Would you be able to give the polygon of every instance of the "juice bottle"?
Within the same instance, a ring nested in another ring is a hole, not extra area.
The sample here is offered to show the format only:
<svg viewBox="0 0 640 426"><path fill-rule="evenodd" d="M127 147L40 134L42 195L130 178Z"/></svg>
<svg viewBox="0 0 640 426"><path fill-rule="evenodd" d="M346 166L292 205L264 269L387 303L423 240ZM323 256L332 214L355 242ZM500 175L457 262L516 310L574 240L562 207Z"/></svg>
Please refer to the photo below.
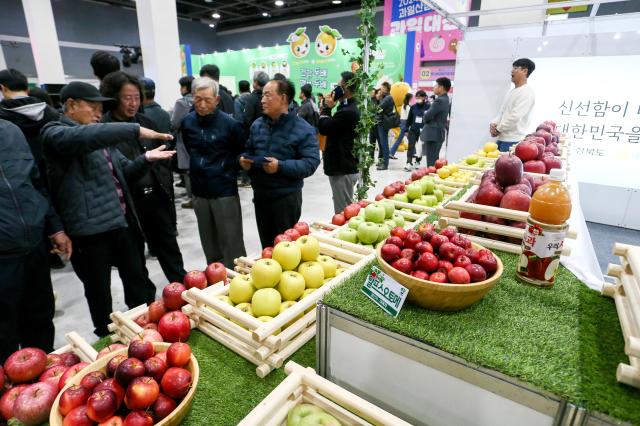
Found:
<svg viewBox="0 0 640 426"><path fill-rule="evenodd" d="M551 169L550 174L550 181L539 188L534 194L531 200L528 219L522 244L522 253L516 269L516 277L526 283L545 287L549 287L553 285L563 246L565 234L568 227L567 221L571 213L571 199L569 191L562 183L564 176L564 171L560 169Z"/></svg>

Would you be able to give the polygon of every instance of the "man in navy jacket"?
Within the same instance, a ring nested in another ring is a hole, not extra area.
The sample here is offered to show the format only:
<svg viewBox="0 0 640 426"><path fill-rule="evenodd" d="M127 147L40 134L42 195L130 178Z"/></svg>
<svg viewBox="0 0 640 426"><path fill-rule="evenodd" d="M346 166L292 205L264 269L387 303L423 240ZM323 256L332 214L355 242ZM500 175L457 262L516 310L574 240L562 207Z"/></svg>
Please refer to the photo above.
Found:
<svg viewBox="0 0 640 426"><path fill-rule="evenodd" d="M299 220L301 213L303 180L315 172L320 162L318 141L315 128L294 113L288 113L289 104L295 95L294 84L287 80L271 80L263 89L262 104L264 116L256 120L252 126L244 155L240 157L240 166L249 173L254 193L254 202L259 235L263 247L271 246L276 236L292 226Z"/></svg>

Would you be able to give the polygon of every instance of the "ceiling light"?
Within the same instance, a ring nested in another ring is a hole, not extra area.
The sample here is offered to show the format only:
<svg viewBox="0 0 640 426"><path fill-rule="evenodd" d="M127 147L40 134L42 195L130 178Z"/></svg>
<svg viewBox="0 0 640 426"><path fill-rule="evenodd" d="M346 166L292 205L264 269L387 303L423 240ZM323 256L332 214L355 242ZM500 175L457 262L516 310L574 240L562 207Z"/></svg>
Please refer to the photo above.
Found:
<svg viewBox="0 0 640 426"><path fill-rule="evenodd" d="M268 17L271 15L267 12L262 12L262 16L264 17Z"/></svg>
<svg viewBox="0 0 640 426"><path fill-rule="evenodd" d="M220 19L221 15L219 13L215 12L211 14L212 18L216 19Z"/></svg>
<svg viewBox="0 0 640 426"><path fill-rule="evenodd" d="M332 2L330 3L337 5L342 3L342 1L340 0L332 0Z"/></svg>
<svg viewBox="0 0 640 426"><path fill-rule="evenodd" d="M214 28L215 26L215 24L209 24L210 29L211 28Z"/></svg>
<svg viewBox="0 0 640 426"><path fill-rule="evenodd" d="M277 6L280 7L284 5L284 1L280 0L276 0L274 3L276 7Z"/></svg>
<svg viewBox="0 0 640 426"><path fill-rule="evenodd" d="M214 1L212 0L205 0L206 3L211 3Z"/></svg>
<svg viewBox="0 0 640 426"><path fill-rule="evenodd" d="M615 33L613 37L614 40L619 40L621 37L621 33L617 32L619 33Z"/></svg>

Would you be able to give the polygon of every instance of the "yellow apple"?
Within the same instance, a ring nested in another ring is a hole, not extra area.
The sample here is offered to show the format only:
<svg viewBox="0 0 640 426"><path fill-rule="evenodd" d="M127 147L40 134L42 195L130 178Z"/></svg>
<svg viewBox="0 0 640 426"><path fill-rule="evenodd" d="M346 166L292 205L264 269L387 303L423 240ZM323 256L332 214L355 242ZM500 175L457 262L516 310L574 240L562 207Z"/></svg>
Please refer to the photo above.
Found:
<svg viewBox="0 0 640 426"><path fill-rule="evenodd" d="M300 247L301 251L301 260L306 262L307 261L315 261L320 253L320 248L318 240L314 237L310 235L302 236L296 240L296 244Z"/></svg>
<svg viewBox="0 0 640 426"><path fill-rule="evenodd" d="M300 246L293 242L284 241L277 244L274 248L272 254L272 259L278 262L284 271L291 270L295 270L301 261L301 251Z"/></svg>
<svg viewBox="0 0 640 426"><path fill-rule="evenodd" d="M235 306L235 307L241 311L251 316L254 316L252 310L251 303L240 303ZM232 319L231 321L241 327L246 328L243 324Z"/></svg>
<svg viewBox="0 0 640 426"><path fill-rule="evenodd" d="M255 289L253 285L251 275L238 275L232 279L229 285L229 297L232 302L236 304L247 302L250 302Z"/></svg>
<svg viewBox="0 0 640 426"><path fill-rule="evenodd" d="M280 293L283 300L288 301L296 300L301 296L305 289L305 282L304 278L300 273L293 271L283 271L279 284L276 288Z"/></svg>
<svg viewBox="0 0 640 426"><path fill-rule="evenodd" d="M265 323L270 321L274 318L271 316L264 315L264 316L257 317L258 320ZM274 335L278 335L281 331L281 329L277 329L274 333Z"/></svg>
<svg viewBox="0 0 640 426"><path fill-rule="evenodd" d="M274 316L278 314L282 299L280 293L276 290L272 288L264 288L256 291L252 298L251 305L253 313L256 317L265 316Z"/></svg>
<svg viewBox="0 0 640 426"><path fill-rule="evenodd" d="M289 308L297 303L296 301L286 301L281 303L280 310L280 314ZM289 322L284 325L282 329L285 329L294 323L304 315L305 314L300 314Z"/></svg>
<svg viewBox="0 0 640 426"><path fill-rule="evenodd" d="M487 153L493 152L498 150L498 145L494 142L488 142L484 144L483 150Z"/></svg>
<svg viewBox="0 0 640 426"><path fill-rule="evenodd" d="M498 158L500 156L500 152L498 151L492 151L486 154L487 158Z"/></svg>
<svg viewBox="0 0 640 426"><path fill-rule="evenodd" d="M279 281L282 273L282 267L278 262L272 259L258 259L255 263L251 270L251 274L254 287L258 289L269 288L275 287Z"/></svg>
<svg viewBox="0 0 640 426"><path fill-rule="evenodd" d="M309 288L305 290L299 300L300 301L312 293L317 289L314 288ZM312 305L311 307L306 310L305 309L305 314L309 312L316 307L316 305Z"/></svg>
<svg viewBox="0 0 640 426"><path fill-rule="evenodd" d="M454 164L449 164L448 167L452 175L455 175L459 170L459 169L458 165Z"/></svg>
<svg viewBox="0 0 640 426"><path fill-rule="evenodd" d="M346 268L342 267L338 267L336 270L336 276L340 275L341 274L346 271Z"/></svg>
<svg viewBox="0 0 640 426"><path fill-rule="evenodd" d="M317 257L317 262L322 266L324 273L324 277L325 279L329 278L333 278L336 274L337 268L337 262L332 257L325 255L321 255Z"/></svg>
<svg viewBox="0 0 640 426"><path fill-rule="evenodd" d="M444 167L438 169L437 173L438 175L441 179L445 179L449 177L450 175L450 171Z"/></svg>
<svg viewBox="0 0 640 426"><path fill-rule="evenodd" d="M317 288L323 285L324 281L324 270L322 266L317 262L313 261L307 261L309 262L304 262L299 266L298 271L304 277L306 288Z"/></svg>

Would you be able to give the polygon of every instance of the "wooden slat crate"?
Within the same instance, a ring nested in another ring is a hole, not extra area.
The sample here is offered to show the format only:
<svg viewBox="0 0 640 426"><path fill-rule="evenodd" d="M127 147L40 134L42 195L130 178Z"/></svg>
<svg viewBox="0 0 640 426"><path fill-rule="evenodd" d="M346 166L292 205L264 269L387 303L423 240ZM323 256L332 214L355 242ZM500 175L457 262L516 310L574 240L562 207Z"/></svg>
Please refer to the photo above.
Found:
<svg viewBox="0 0 640 426"><path fill-rule="evenodd" d="M617 368L616 375L617 381L640 389L640 247L616 243L613 250L614 254L620 257L620 265L609 264L607 274L615 278L615 284L604 284L602 294L614 299L625 343L625 353L629 358L629 364L620 363Z"/></svg>
<svg viewBox="0 0 640 426"><path fill-rule="evenodd" d="M73 331L65 334L65 337L68 342L68 344L52 352L52 354L75 353L83 362L92 363L97 357L97 351L90 345L76 332Z"/></svg>
<svg viewBox="0 0 640 426"><path fill-rule="evenodd" d="M290 410L300 403L309 403L315 405L334 417L344 425L352 425L367 426L371 425L388 426L409 426L409 424L350 392L316 374L312 368L304 368L291 360L285 367L285 371L288 376L257 406L240 422L238 426L280 426L287 423L287 416Z"/></svg>
<svg viewBox="0 0 640 426"><path fill-rule="evenodd" d="M473 213L483 215L494 216L504 219L521 222L527 222L528 212L483 205L472 203L468 201L478 188L478 186L472 186L460 199L450 201L437 209L440 219L438 223L440 227L454 226L471 240L490 249L494 249L516 254L521 254L521 243L524 236L525 230L520 228L490 223L461 217L461 213ZM569 229L565 238L574 239L578 236L575 231ZM565 244L562 253L565 257L571 254L570 248ZM486 233L485 237L473 235L477 232ZM513 241L502 241L503 238Z"/></svg>

